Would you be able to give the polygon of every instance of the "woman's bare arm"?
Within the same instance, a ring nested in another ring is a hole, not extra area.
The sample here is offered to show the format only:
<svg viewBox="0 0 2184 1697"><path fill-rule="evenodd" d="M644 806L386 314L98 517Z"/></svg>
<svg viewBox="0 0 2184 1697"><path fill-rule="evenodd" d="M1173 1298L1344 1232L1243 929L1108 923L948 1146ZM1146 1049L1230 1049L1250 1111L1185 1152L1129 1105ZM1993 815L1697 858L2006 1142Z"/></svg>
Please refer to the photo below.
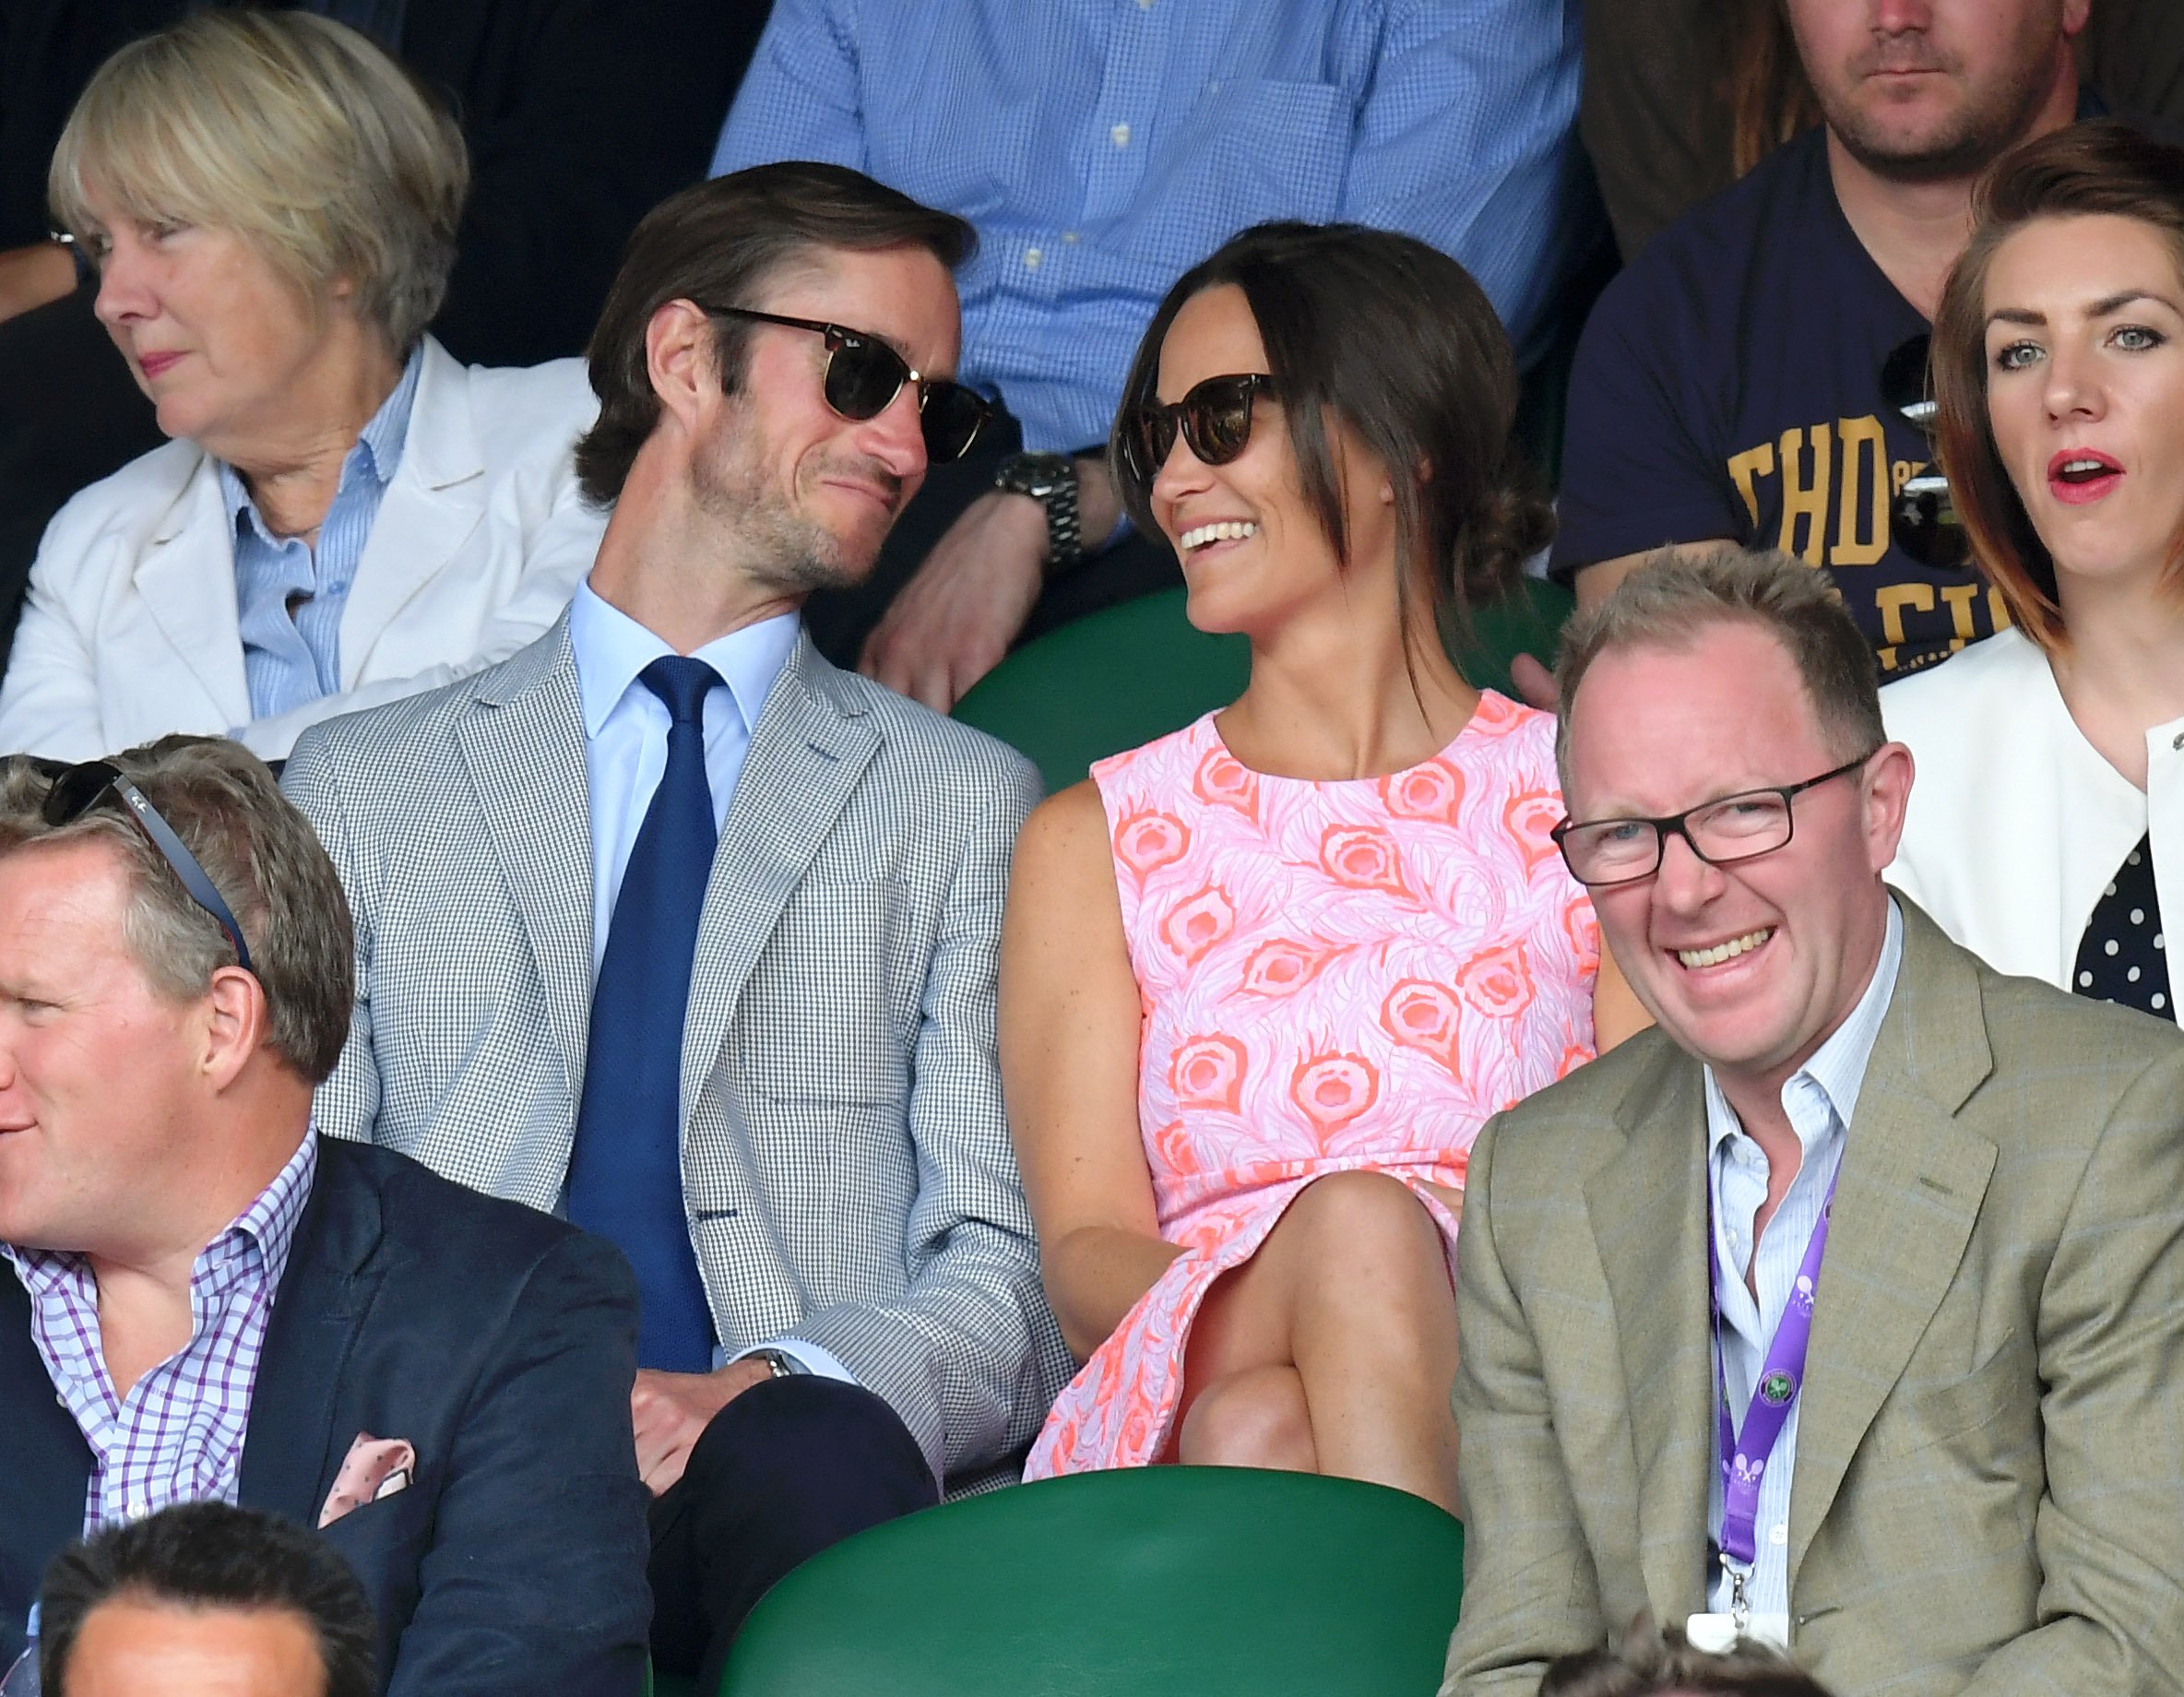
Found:
<svg viewBox="0 0 2184 1697"><path fill-rule="evenodd" d="M999 1013L1000 1059L1012 1134L1040 1240L1043 1282L1065 1338L1080 1359L1093 1352L1181 1251L1158 1235L1155 1195L1137 1111L1141 1002L1125 943L1103 807L1088 780L1051 798L1034 810L1018 838L1002 941Z"/></svg>

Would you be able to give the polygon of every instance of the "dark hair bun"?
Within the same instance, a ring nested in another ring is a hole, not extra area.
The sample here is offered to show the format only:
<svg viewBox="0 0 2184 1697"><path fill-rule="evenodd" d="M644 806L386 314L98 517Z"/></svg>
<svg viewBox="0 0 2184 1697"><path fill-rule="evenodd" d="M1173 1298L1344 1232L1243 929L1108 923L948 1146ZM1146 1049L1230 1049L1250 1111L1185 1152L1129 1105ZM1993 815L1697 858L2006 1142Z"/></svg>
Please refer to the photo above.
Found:
<svg viewBox="0 0 2184 1697"><path fill-rule="evenodd" d="M1454 598L1465 607L1492 604L1515 591L1526 562L1549 544L1555 532L1556 510L1523 450L1513 443L1506 453L1501 473L1477 516L1459 540L1453 565Z"/></svg>

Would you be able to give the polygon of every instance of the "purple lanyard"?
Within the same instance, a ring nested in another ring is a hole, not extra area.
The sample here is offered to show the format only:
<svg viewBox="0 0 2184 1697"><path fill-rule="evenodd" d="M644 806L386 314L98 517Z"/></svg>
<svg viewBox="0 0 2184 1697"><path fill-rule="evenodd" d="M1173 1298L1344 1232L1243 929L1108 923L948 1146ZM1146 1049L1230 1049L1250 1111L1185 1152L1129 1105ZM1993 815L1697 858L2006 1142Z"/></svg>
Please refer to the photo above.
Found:
<svg viewBox="0 0 2184 1697"><path fill-rule="evenodd" d="M1742 1593L1739 1565L1748 1573L1757 1559L1756 1522L1762 1477L1802 1386L1818 1279L1825 1248L1836 1182L1831 1182L1778 1325L1765 1353L1761 1373L1739 1432L1733 1429L1727 1383L1719 1291L1721 1276L1713 1206L1714 1180L1709 1170L1707 1235L1710 1276L1709 1294L1716 1368L1719 1453L1724 1493L1721 1552Z"/></svg>

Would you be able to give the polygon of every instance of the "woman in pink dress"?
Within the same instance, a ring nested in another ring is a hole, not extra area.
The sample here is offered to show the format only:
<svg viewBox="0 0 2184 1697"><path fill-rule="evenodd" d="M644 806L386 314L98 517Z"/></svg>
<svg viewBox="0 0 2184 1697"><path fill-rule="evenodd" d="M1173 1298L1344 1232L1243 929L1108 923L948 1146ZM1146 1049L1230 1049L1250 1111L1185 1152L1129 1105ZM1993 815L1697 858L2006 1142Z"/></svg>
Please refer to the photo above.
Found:
<svg viewBox="0 0 2184 1697"><path fill-rule="evenodd" d="M1644 1020L1600 954L1593 912L1548 835L1561 814L1552 718L1464 682L1436 635L1472 601L1504 593L1551 523L1509 449L1516 385L1509 345L1484 294L1454 261L1408 237L1351 226L1269 225L1243 233L1178 283L1151 324L1126 387L1110 457L1132 516L1177 547L1197 627L1249 635L1253 661L1243 697L1181 731L1111 760L1035 812L1020 837L1003 946L1000 1045L1012 1124L1042 1245L1045 1288L1084 1368L1056 1404L1031 1454L1028 1476L1173 1460L1299 1468L1378 1480L1454 1507L1455 1436L1447 1403L1457 1351L1451 1272L1467 1151L1482 1122Z"/></svg>

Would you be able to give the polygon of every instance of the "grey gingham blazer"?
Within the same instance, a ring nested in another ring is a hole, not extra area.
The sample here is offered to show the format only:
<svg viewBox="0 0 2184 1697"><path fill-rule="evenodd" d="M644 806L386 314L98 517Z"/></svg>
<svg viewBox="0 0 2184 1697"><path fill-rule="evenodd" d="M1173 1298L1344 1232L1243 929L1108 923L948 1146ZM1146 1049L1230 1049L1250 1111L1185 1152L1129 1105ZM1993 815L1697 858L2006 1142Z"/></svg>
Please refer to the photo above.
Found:
<svg viewBox="0 0 2184 1697"><path fill-rule="evenodd" d="M829 1350L899 1413L939 1477L973 1489L1028 1441L1073 1365L1042 1296L1034 1231L1004 1123L995 1050L995 955L1013 839L1039 789L1034 769L1003 744L827 664L801 635L763 709L718 842L698 940L683 1044L682 1166L694 1239L718 1337L732 1349L790 1333ZM355 920L359 990L351 1038L316 1102L322 1130L397 1148L468 1185L550 1210L563 1192L583 1074L592 978L593 879L582 718L566 619L504 663L443 689L315 727L300 741L282 779L339 868Z"/></svg>
<svg viewBox="0 0 2184 1697"><path fill-rule="evenodd" d="M2184 1038L2164 1022L1992 971L1904 898L1905 958L1849 1125L1814 1317L1786 1533L1792 1654L1841 1697L2165 1697L2184 1689ZM1706 1276L1705 1110L1700 1064L1652 1030L1488 1122L1470 1156L1456 1288L1461 1352L1454 1394L1466 1536L1465 1585L1442 1697L1531 1697L1548 1657L1608 1644L1643 1608L1666 1627L1705 1607L1715 1397Z"/></svg>

